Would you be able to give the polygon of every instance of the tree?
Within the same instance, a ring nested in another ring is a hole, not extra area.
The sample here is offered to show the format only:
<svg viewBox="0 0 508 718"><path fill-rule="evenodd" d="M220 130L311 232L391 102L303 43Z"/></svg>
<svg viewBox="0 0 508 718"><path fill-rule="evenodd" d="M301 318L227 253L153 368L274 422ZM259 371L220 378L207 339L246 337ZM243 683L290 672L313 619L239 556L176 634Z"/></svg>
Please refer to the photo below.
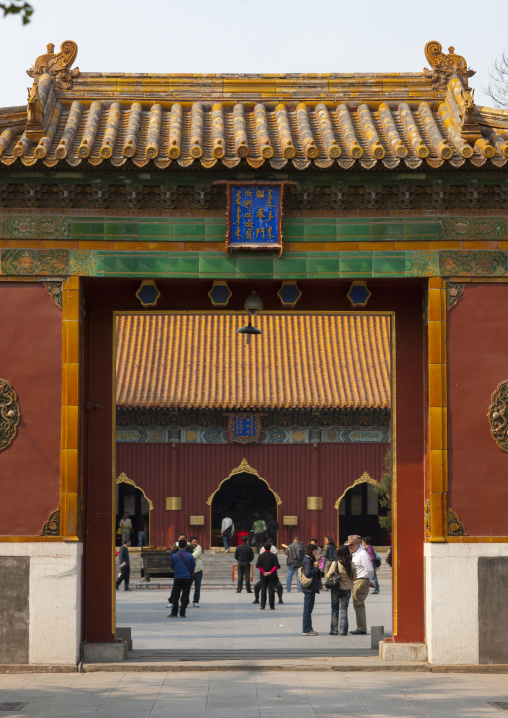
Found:
<svg viewBox="0 0 508 718"><path fill-rule="evenodd" d="M508 51L504 50L501 54L493 63L489 71L490 82L485 89L485 91L497 107L504 109L508 109Z"/></svg>
<svg viewBox="0 0 508 718"><path fill-rule="evenodd" d="M382 507L386 512L378 517L380 527L391 533L392 527L392 513L391 509L392 497L392 450L388 449L383 460L383 473L378 485L375 487L379 497L379 502Z"/></svg>
<svg viewBox="0 0 508 718"><path fill-rule="evenodd" d="M13 0L9 3L0 2L0 9L3 10L4 16L11 15L16 15L20 14L22 19L22 24L25 25L29 23L34 10L31 4L22 0Z"/></svg>

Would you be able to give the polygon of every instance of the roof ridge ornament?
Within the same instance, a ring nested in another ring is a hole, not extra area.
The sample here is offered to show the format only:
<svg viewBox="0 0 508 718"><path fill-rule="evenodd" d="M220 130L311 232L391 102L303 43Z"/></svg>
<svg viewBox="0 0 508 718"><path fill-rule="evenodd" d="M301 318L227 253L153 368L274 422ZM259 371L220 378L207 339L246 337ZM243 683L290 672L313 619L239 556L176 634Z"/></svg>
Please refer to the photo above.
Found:
<svg viewBox="0 0 508 718"><path fill-rule="evenodd" d="M61 44L59 53L54 53L54 44L51 43L47 45L47 53L36 58L34 66L26 73L31 77L37 80L45 73L49 74L53 80L56 88L67 90L72 88L72 80L80 74L79 68L70 69L77 56L78 48L77 44L73 41L65 41Z"/></svg>
<svg viewBox="0 0 508 718"><path fill-rule="evenodd" d="M429 41L425 47L425 53L427 60L433 69L423 68L423 75L432 80L432 85L434 90L446 90L448 81L454 76L458 77L466 89L468 86L468 78L476 74L475 71L467 67L467 63L463 56L455 54L455 48L452 46L448 48L448 54L442 53L442 45L436 41Z"/></svg>

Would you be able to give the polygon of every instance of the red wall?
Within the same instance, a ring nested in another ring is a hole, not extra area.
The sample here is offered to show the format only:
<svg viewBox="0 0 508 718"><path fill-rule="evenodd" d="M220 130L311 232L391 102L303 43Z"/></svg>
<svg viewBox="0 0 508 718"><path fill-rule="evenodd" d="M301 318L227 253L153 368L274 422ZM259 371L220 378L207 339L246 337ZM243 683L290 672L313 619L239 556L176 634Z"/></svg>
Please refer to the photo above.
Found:
<svg viewBox="0 0 508 718"><path fill-rule="evenodd" d="M205 526L199 529L200 539L205 547L209 547L210 513L206 500L241 462L244 458L282 499L279 508L280 539L285 541L287 532L282 525L282 515L296 515L300 518L296 530L305 541L313 536L322 537L329 534L337 537L337 512L334 508L335 501L365 472L378 481L382 472L384 456L389 444L318 444L316 449L311 445L209 445L167 444L138 444L118 443L116 451L116 474L123 472L139 486L154 503L154 509L151 513L150 538L152 545L172 545L180 532L194 532L189 523L189 515L205 515ZM165 511L166 496L182 496L182 511ZM323 511L307 511L306 496L323 496Z"/></svg>
<svg viewBox="0 0 508 718"><path fill-rule="evenodd" d="M60 482L61 385L62 331L62 313L52 302L43 285L39 283L19 283L1 282L0 287L0 377L8 381L17 393L22 416L12 445L0 452L0 487L2 498L2 508L0 512L0 535L39 535L50 513L58 509Z"/></svg>
<svg viewBox="0 0 508 718"><path fill-rule="evenodd" d="M471 536L508 536L508 521L506 510L508 503L508 454L499 449L491 437L487 415L492 393L501 381L508 379L508 284L478 284L466 284L463 296L448 314L448 372L449 400L448 422L449 470L449 505L457 514Z"/></svg>

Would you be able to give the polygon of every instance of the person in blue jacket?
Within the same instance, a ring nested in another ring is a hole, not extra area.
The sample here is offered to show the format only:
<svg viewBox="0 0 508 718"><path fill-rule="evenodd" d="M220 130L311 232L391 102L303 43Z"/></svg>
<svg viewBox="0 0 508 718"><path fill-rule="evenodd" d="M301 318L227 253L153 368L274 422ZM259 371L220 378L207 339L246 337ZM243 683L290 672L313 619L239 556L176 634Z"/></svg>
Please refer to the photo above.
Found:
<svg viewBox="0 0 508 718"><path fill-rule="evenodd" d="M306 546L303 561L303 574L308 578L312 578L312 583L306 587L302 585L304 596L303 621L303 635L310 636L314 636L319 634L312 628L312 613L315 601L315 596L320 590L321 586L319 564L317 557L318 546L311 543Z"/></svg>
<svg viewBox="0 0 508 718"><path fill-rule="evenodd" d="M170 599L172 605L171 612L167 617L175 617L178 615L179 603L180 600L180 617L186 617L186 609L189 603L189 598L195 566L195 560L191 553L187 552L187 539L181 539L178 543L178 551L171 556L170 565L174 572L174 578L173 587Z"/></svg>

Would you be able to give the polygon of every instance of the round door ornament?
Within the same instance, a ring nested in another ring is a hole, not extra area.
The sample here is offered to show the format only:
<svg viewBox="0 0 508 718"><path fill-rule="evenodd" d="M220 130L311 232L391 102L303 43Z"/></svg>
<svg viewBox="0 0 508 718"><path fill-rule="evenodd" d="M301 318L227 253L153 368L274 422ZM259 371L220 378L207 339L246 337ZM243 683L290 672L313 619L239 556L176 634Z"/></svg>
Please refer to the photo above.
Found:
<svg viewBox="0 0 508 718"><path fill-rule="evenodd" d="M496 390L492 393L492 403L489 407L488 414L488 419L490 426L492 438L501 450L508 452L508 380L500 383Z"/></svg>
<svg viewBox="0 0 508 718"><path fill-rule="evenodd" d="M0 378L0 451L8 447L15 437L20 417L20 410L16 393L8 381Z"/></svg>

